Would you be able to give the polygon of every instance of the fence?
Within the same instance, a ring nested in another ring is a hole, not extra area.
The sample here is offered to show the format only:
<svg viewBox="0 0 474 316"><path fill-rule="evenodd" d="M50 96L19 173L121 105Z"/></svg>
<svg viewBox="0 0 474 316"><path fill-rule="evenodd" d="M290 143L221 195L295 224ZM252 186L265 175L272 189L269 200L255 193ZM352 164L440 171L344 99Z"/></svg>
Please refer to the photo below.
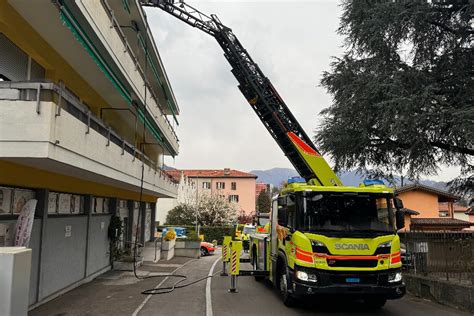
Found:
<svg viewBox="0 0 474 316"><path fill-rule="evenodd" d="M400 234L401 242L406 246L405 267L408 273L432 277L448 281L470 285L474 285L474 232L411 232Z"/></svg>

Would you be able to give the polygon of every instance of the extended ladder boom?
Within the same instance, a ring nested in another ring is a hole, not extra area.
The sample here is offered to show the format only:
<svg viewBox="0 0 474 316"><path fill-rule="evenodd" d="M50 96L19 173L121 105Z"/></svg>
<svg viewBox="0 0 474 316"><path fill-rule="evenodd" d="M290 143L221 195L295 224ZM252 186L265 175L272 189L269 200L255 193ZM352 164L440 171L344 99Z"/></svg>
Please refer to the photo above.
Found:
<svg viewBox="0 0 474 316"><path fill-rule="evenodd" d="M222 24L216 15L208 16L182 1L166 0L141 0L142 5L157 7L190 25L198 28L214 37L224 51L224 55L232 67L232 72L239 83L239 88L262 122L298 172L303 177L308 181L312 179L319 185L328 186L342 185L342 183L324 159L318 152L311 140L290 111L269 80L263 73L247 52L233 33L231 29Z"/></svg>

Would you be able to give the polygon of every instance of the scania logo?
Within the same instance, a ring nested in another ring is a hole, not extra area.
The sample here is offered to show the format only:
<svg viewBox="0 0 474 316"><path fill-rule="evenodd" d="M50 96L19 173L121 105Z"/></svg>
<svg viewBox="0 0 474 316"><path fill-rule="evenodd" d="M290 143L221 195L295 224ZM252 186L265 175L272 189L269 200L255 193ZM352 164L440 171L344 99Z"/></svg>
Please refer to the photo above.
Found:
<svg viewBox="0 0 474 316"><path fill-rule="evenodd" d="M335 248L338 249L344 249L344 250L348 249L365 250L369 250L369 248L367 244L355 244L339 243L335 243Z"/></svg>

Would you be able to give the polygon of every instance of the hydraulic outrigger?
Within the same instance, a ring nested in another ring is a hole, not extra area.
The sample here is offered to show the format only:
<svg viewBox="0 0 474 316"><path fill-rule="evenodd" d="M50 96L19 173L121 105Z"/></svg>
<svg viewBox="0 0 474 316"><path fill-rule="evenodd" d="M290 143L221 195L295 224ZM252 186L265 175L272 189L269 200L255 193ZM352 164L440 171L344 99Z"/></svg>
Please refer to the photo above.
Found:
<svg viewBox="0 0 474 316"><path fill-rule="evenodd" d="M401 298L406 291L401 275L400 241L395 230L404 227L402 204L394 195L392 189L375 180L366 181L358 187L344 186L340 180L316 148L270 82L243 47L231 29L222 24L216 15L208 16L182 1L166 0L140 0L143 6L157 7L214 37L224 51L224 55L232 67L232 72L238 81L240 90L257 115L303 179L291 179L280 195L273 199L268 232L251 236L251 259L254 270L237 272L231 269L231 274L254 275L257 280L268 278L280 291L285 305L293 304L295 298L315 294L336 294L364 299L371 307L381 307L387 299ZM393 206L396 210L394 217Z"/></svg>

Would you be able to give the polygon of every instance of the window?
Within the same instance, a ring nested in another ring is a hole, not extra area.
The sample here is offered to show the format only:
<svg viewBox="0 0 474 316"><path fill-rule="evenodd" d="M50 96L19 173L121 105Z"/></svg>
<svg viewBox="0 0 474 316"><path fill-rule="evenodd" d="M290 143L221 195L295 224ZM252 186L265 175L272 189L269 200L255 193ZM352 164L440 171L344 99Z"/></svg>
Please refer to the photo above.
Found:
<svg viewBox="0 0 474 316"><path fill-rule="evenodd" d="M216 182L216 189L225 189L225 182Z"/></svg>
<svg viewBox="0 0 474 316"><path fill-rule="evenodd" d="M229 195L229 202L233 202L238 203L239 201L239 196L237 195Z"/></svg>
<svg viewBox="0 0 474 316"><path fill-rule="evenodd" d="M448 217L449 215L448 211L439 211L439 217Z"/></svg>
<svg viewBox="0 0 474 316"><path fill-rule="evenodd" d="M236 182L231 182L231 190L236 190L237 184L236 186Z"/></svg>
<svg viewBox="0 0 474 316"><path fill-rule="evenodd" d="M211 183L209 182L203 182L202 184L202 188L205 189L210 189L211 187Z"/></svg>

